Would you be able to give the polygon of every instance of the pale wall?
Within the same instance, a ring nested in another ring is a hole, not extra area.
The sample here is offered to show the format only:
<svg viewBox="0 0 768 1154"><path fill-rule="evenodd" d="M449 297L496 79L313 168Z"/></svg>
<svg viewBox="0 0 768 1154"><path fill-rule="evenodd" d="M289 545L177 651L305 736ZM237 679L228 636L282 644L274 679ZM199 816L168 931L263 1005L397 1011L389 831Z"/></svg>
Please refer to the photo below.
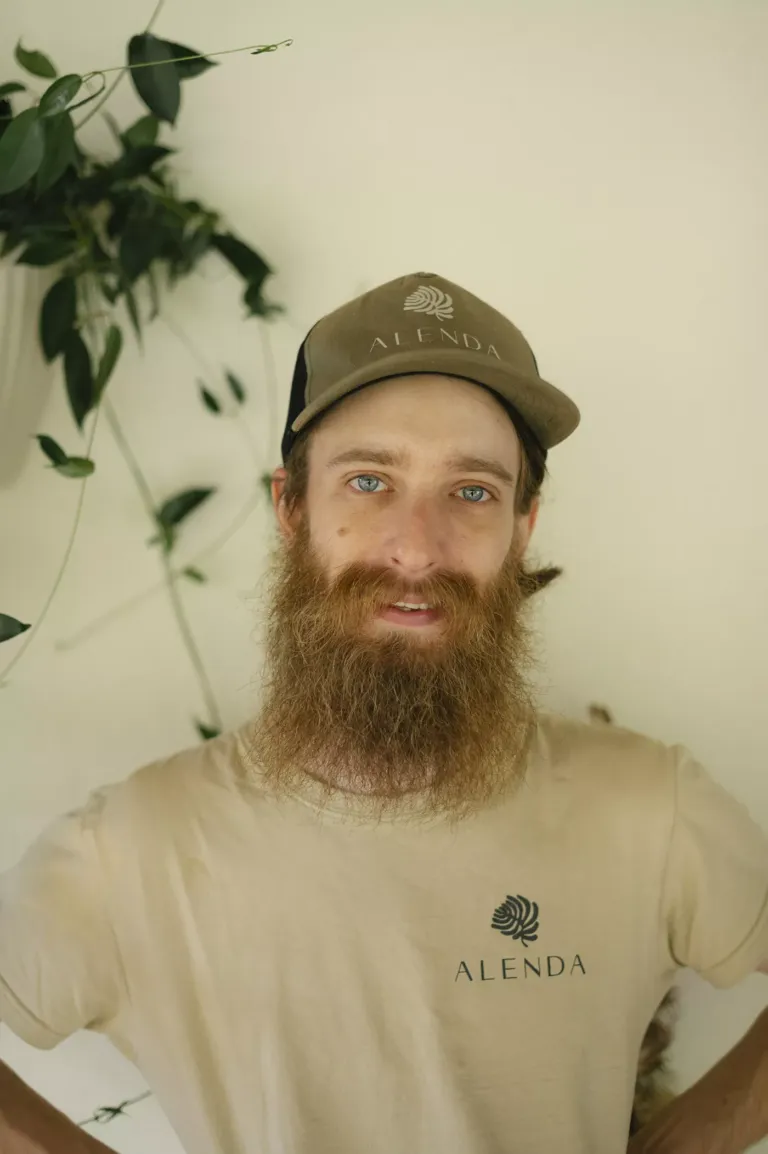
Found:
<svg viewBox="0 0 768 1154"><path fill-rule="evenodd" d="M768 283L766 118L768 9L760 0L653 4L427 0L390 0L386 3L169 0L157 31L209 51L294 36L294 47L267 57L229 56L221 68L187 86L177 137L184 188L218 205L279 270L272 289L289 313L271 332L282 391L269 417L257 322L240 323L235 286L218 266L175 299L171 310L216 365L226 359L253 389L247 418L258 448L255 460L238 430L206 416L194 397L197 368L183 347L156 325L143 360L132 350L114 383L114 399L157 493L210 479L223 489L185 537L188 552L204 545L239 506L261 468L277 463L278 431L293 357L302 332L317 316L359 290L408 271L431 269L461 282L509 313L533 342L543 372L570 391L583 409L582 431L551 456L552 477L537 539L540 556L566 565L567 576L540 606L546 691L549 704L578 715L595 698L609 703L622 723L689 745L768 827L765 714L768 641L768 494L765 317ZM0 700L2 861L10 861L44 820L100 783L194 739L188 720L199 700L161 596L66 654L54 643L157 577L144 518L127 475L102 429L79 544L50 620ZM208 568L211 584L187 589L186 599L229 725L248 716L258 655L247 596L255 584L270 529L263 508ZM43 471L34 455L18 485L0 494L0 608L34 620L58 562L74 509L75 486ZM92 0L4 0L2 40L47 49L66 71L116 64L151 7ZM58 1053L38 1055L4 1035L0 1053L74 1116L133 1094L142 1080L91 1038L75 1038ZM757 977L736 992L717 994L691 981L675 1059L685 1083L715 1061L766 1003L767 986ZM167 1154L175 1148L153 1102L101 1133L126 1153ZM75 437L58 394L42 423L74 449ZM118 119L133 117L138 107L126 84L112 102Z"/></svg>

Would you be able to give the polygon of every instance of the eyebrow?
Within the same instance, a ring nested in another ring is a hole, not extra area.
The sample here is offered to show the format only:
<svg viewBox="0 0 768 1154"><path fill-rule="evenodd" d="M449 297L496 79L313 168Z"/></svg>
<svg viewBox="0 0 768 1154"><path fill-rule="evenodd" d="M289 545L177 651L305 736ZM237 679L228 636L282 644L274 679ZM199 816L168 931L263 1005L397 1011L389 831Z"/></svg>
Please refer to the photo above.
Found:
<svg viewBox="0 0 768 1154"><path fill-rule="evenodd" d="M408 458L406 454L367 446L360 446L343 451L332 458L327 465L328 469L355 462L375 463L385 467L396 467L406 465ZM449 470L485 473L494 477L502 483L514 487L516 483L516 477L500 462L493 458L469 455L455 455L444 462Z"/></svg>

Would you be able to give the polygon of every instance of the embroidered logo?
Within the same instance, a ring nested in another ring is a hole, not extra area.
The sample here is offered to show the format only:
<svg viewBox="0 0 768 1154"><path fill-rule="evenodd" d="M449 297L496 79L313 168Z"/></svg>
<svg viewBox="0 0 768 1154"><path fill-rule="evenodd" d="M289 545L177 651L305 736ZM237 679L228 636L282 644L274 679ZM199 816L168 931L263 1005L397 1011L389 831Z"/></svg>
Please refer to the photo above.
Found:
<svg viewBox="0 0 768 1154"><path fill-rule="evenodd" d="M520 895L515 896L507 895L506 899L500 906L495 909L492 920L492 928L515 940L520 940L526 948L530 942L537 940L539 924L539 905Z"/></svg>
<svg viewBox="0 0 768 1154"><path fill-rule="evenodd" d="M420 286L417 290L407 297L404 306L404 310L424 313L441 321L453 318L453 301L451 296L439 289L429 286Z"/></svg>

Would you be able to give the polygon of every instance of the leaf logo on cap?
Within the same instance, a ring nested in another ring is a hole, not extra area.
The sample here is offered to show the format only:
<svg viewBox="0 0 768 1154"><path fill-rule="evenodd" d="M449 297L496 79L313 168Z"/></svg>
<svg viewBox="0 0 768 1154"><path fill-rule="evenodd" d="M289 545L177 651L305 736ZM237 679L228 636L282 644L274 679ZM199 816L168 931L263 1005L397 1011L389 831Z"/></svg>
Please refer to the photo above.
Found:
<svg viewBox="0 0 768 1154"><path fill-rule="evenodd" d="M453 317L453 301L451 296L439 289L429 286L420 286L417 290L407 297L404 306L404 310L424 313L442 321Z"/></svg>

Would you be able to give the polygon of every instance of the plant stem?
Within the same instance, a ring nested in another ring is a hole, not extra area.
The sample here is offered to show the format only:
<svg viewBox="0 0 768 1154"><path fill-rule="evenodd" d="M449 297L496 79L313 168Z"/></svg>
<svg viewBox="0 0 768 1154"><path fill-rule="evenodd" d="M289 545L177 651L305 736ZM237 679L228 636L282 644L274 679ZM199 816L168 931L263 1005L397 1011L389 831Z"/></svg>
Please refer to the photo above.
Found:
<svg viewBox="0 0 768 1154"><path fill-rule="evenodd" d="M161 547L161 559L166 587L182 638L199 681L211 723L219 729L223 729L223 723L213 689L192 631L178 589L167 551ZM147 481L123 431L113 407L109 401L105 399L104 404L106 420L118 446L134 479L149 517L154 521L156 505Z"/></svg>
<svg viewBox="0 0 768 1154"><path fill-rule="evenodd" d="M33 626L27 633L24 641L12 660L0 672L0 688L5 688L7 684L6 678L17 665L28 649L41 627L45 619L62 582L75 542L81 518L88 478L81 480L80 490L70 535L55 580L46 600ZM91 458L99 419L100 407L97 406L87 444L86 457Z"/></svg>
<svg viewBox="0 0 768 1154"><path fill-rule="evenodd" d="M166 550L160 546L165 576L172 605L180 630L199 681L207 707L209 720L213 726L220 731L224 728L223 721L208 675L189 623L179 591L177 582L174 578Z"/></svg>
<svg viewBox="0 0 768 1154"><path fill-rule="evenodd" d="M163 579L103 613L75 633L55 644L57 650L64 651L73 649L111 623L127 614L151 596L165 589L167 583ZM226 529L208 545L192 556L184 566L173 568L171 572L175 581L184 576L184 568L196 565L217 552L231 539L247 521L257 506L264 497L260 490L247 501Z"/></svg>
<svg viewBox="0 0 768 1154"><path fill-rule="evenodd" d="M176 322L165 313L160 313L159 317L173 334L182 342L192 358L200 365L208 381L212 383L219 373L204 355L199 348ZM234 412L234 417L245 443L250 463L259 458L259 451L250 428L239 406Z"/></svg>
<svg viewBox="0 0 768 1154"><path fill-rule="evenodd" d="M76 127L77 132L100 110L115 90L128 70L127 66L123 66L119 69L114 69L104 70L103 74L108 71L118 71L118 75L109 87L107 88L102 97L83 119ZM165 0L157 0L156 6L144 30L145 34L150 32L164 5Z"/></svg>
<svg viewBox="0 0 768 1154"><path fill-rule="evenodd" d="M148 67L157 67L159 63L173 63L212 58L225 55L246 52L251 52L253 55L271 53L282 47L292 45L294 41L290 38L285 40L269 44L256 44L212 52L197 53L184 56L174 57L162 62L152 61L131 65L124 65L95 70L85 75L86 80L97 75L101 76L118 71L122 73ZM105 101L110 93L106 92L104 97ZM165 0L160 0L161 7ZM149 25L145 31L149 31ZM112 90L116 87L116 81Z"/></svg>
<svg viewBox="0 0 768 1154"><path fill-rule="evenodd" d="M127 1107L138 1104L154 1095L150 1089L137 1096L124 1102L116 1107L100 1107L92 1117L82 1122L77 1124L79 1128L83 1128L95 1123L101 1123L113 1121L115 1117L124 1116Z"/></svg>
<svg viewBox="0 0 768 1154"><path fill-rule="evenodd" d="M164 582L183 642L199 682L211 724L222 730L223 723L214 692L188 619L176 582L167 550L161 546L161 560ZM135 482L146 511L151 521L156 524L156 505L151 489L124 433L111 402L106 397L103 401L106 418L116 443ZM95 315L92 305L92 285L86 281L85 293L89 316ZM95 343L95 326L91 321L91 330Z"/></svg>

